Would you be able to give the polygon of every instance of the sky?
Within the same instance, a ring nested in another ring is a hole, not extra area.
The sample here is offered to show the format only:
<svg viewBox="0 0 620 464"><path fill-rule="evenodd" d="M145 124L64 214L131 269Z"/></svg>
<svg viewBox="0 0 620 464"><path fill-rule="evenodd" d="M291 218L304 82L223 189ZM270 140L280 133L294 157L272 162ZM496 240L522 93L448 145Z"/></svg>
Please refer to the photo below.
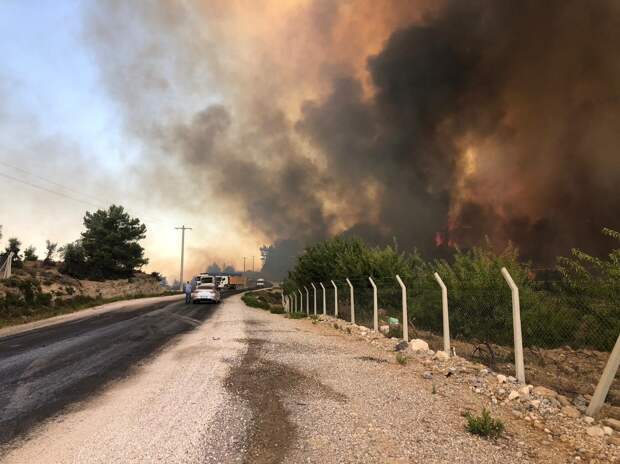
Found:
<svg viewBox="0 0 620 464"><path fill-rule="evenodd" d="M87 16L96 3L82 0L42 1L4 0L0 5L0 179L0 223L3 227L3 243L15 235L25 246L33 244L42 255L47 238L62 245L79 238L85 212L114 203L121 204L147 224L147 239L143 242L150 262L146 270L158 270L175 279L179 270L180 233L173 228L184 224L194 228L186 233L186 272L197 273L212 261L227 262L241 269L244 256L256 256L257 267L260 241L252 237L240 237L238 225L228 222L207 199L201 208L188 208L169 202L163 203L148 190L159 188L155 183L136 189L136 175L149 160L149 148L126 133L117 103L102 83L102 71L87 38Z"/></svg>

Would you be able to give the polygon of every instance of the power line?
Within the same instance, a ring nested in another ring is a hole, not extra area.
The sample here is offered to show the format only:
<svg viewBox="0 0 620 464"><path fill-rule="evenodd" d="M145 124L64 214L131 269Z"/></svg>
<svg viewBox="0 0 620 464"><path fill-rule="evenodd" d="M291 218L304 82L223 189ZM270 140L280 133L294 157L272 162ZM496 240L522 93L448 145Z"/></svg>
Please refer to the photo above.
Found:
<svg viewBox="0 0 620 464"><path fill-rule="evenodd" d="M29 186L36 189L40 190L81 203L97 208L105 208L102 202L98 204L88 200L81 199L71 195L39 185L33 183L23 179L18 178L2 172L0 172L0 176ZM155 222L165 224L172 224L165 221L148 217L148 216L141 215L143 220L147 222ZM50 183L59 185L67 190L71 190L59 184L45 179L38 176L34 176L40 178ZM20 170L29 174L28 171ZM0 163L5 165L5 163ZM75 191L76 193L80 192Z"/></svg>
<svg viewBox="0 0 620 464"><path fill-rule="evenodd" d="M68 187L62 184L52 180L46 178L36 174L17 166L12 165L3 161L0 161L0 165L7 167L26 174L35 178L56 186L73 193L84 196L101 203L107 203L96 197L87 193L76 190Z"/></svg>

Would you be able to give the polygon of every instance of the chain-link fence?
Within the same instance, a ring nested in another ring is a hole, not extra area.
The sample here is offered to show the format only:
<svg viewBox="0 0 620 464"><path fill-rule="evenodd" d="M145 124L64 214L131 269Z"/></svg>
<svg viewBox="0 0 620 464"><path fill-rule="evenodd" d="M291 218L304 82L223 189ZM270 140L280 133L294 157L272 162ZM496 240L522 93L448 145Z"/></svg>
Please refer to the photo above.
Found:
<svg viewBox="0 0 620 464"><path fill-rule="evenodd" d="M520 288L521 325L527 381L550 386L563 393L572 394L591 394L620 332L620 315L618 287L596 286L585 291L563 287L559 281L531 282L526 288ZM448 287L449 320L451 344L460 356L485 364L500 372L514 375L514 334L511 290L501 276L487 281L463 282ZM407 299L409 338L423 338L434 351L443 349L443 329L441 288L434 280L404 279ZM403 314L402 289L395 277L373 279L377 287L378 317L380 326L389 327L387 335L402 338ZM354 288L355 323L373 329L374 303L374 290L367 277L348 278ZM346 280L335 280L338 290L338 318L351 321L351 304L350 287ZM325 282L327 314L334 316L334 289L331 282ZM620 404L620 374L611 388L608 399L615 404ZM321 287L317 286L317 313L322 314L323 295ZM313 294L310 290L310 311L313 315Z"/></svg>

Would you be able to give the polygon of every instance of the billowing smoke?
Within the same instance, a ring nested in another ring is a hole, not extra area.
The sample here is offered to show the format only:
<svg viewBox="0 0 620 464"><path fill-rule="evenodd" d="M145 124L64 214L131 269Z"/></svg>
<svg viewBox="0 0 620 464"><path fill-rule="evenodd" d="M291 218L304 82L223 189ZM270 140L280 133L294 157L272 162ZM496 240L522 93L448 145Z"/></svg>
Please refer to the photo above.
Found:
<svg viewBox="0 0 620 464"><path fill-rule="evenodd" d="M586 2L578 0L521 1L485 0L431 2L375 1L346 2L320 0L301 2L265 2L259 12L249 2L207 2L198 12L205 28L179 27L179 17L194 17L195 11L175 10L174 14L146 14L142 28L152 30L144 49L159 50L149 42L174 31L178 41L155 42L171 49L160 53L164 57L191 39L192 47L180 51L178 64L189 67L190 84L175 86L203 88L196 68L202 59L217 100L207 102L190 116L157 118L132 106L128 119L148 145L161 147L186 175L187 191L208 193L231 207L260 239L287 244L286 258L293 242L302 243L339 233L358 234L376 243L391 243L395 238L402 248L417 248L427 255L437 255L437 244L471 246L488 236L498 247L513 240L526 257L545 265L575 245L601 254L609 244L599 234L602 227L620 228L620 73L620 3L613 0ZM126 70L144 54L115 62ZM149 67L149 82L158 82Z"/></svg>

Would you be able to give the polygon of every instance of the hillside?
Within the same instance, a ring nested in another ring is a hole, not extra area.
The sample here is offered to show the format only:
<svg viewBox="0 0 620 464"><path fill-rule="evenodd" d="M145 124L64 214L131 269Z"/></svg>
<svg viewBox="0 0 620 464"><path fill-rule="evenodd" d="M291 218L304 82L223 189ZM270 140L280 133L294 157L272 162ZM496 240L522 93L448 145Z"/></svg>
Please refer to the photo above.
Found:
<svg viewBox="0 0 620 464"><path fill-rule="evenodd" d="M167 290L160 285L158 278L140 272L136 273L134 277L127 279L97 281L76 279L64 274L60 273L57 265L46 266L40 261L26 261L22 268L15 269L12 278L0 280L0 326L13 324L47 317L114 300L163 294Z"/></svg>

